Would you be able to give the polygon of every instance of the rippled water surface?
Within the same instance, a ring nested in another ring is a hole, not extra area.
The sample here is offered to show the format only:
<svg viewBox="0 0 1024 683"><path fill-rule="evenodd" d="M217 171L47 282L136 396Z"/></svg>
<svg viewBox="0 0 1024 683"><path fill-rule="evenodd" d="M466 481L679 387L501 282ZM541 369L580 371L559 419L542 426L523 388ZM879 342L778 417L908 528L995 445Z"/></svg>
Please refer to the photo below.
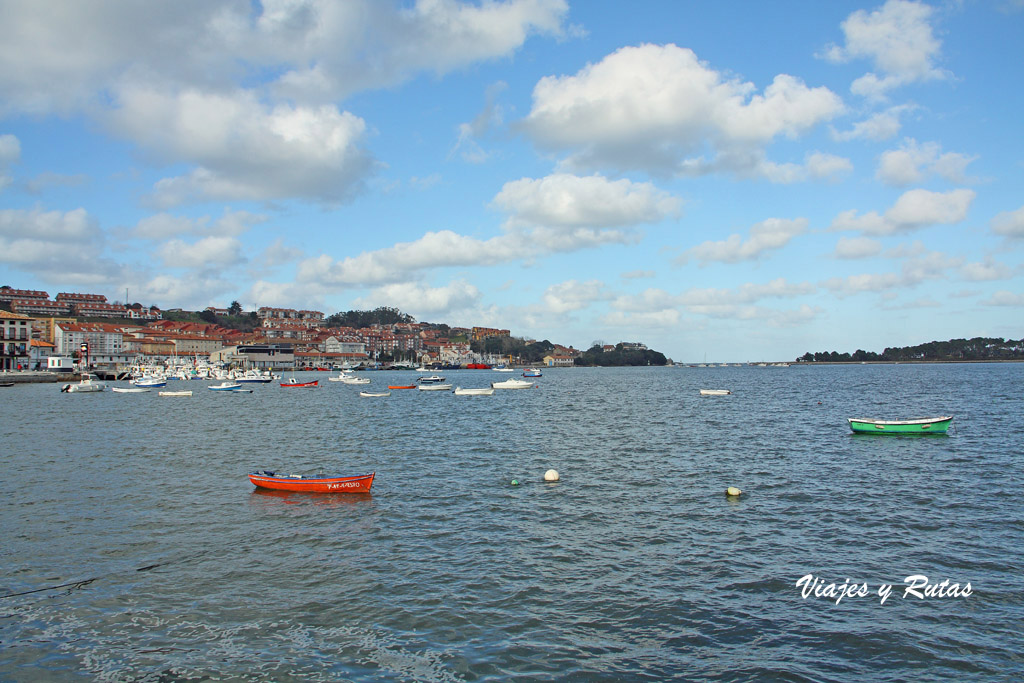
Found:
<svg viewBox="0 0 1024 683"><path fill-rule="evenodd" d="M371 680L375 681L765 679L796 681L1018 679L1024 678L1024 528L1021 499L1024 434L1024 364L743 368L566 369L546 371L537 388L479 397L395 390L389 398L359 398L360 387L325 381L315 391L258 385L250 395L213 392L193 380L191 399L139 394L60 394L58 384L0 388L3 497L0 501L0 680ZM255 491L244 475L255 468L314 473L321 466L328 472L378 472L372 495L277 495ZM902 418L955 414L948 437L854 436L846 417ZM827 583L868 583L868 596L804 598L796 581L809 573ZM972 585L970 596L903 597L905 576ZM508 377L490 371L446 372L451 383L470 388ZM371 389L412 382L414 373L373 372ZM730 388L730 397L700 397L699 388ZM895 585L884 605L876 591L883 583ZM555 485L541 481L549 467L562 474ZM737 500L722 494L728 485L745 490Z"/></svg>

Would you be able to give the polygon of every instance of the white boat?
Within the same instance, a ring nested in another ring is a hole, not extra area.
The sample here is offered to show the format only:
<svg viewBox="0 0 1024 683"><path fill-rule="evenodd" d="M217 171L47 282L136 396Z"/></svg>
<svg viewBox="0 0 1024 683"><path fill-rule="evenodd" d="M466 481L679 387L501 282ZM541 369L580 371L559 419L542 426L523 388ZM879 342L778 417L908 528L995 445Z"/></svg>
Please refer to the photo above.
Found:
<svg viewBox="0 0 1024 683"><path fill-rule="evenodd" d="M147 393L151 390L148 388L141 388L135 387L129 388L115 387L111 387L111 391L117 393Z"/></svg>
<svg viewBox="0 0 1024 683"><path fill-rule="evenodd" d="M358 385L369 384L372 382L369 378L362 378L351 376L349 377L343 377L340 381L346 384Z"/></svg>
<svg viewBox="0 0 1024 683"><path fill-rule="evenodd" d="M192 396L193 391L189 390L182 391L162 391L158 392L159 396L186 397Z"/></svg>
<svg viewBox="0 0 1024 683"><path fill-rule="evenodd" d="M383 392L370 392L362 391L358 393L362 397L385 397L390 396L391 391Z"/></svg>
<svg viewBox="0 0 1024 683"><path fill-rule="evenodd" d="M225 381L218 385L209 386L207 387L209 390L220 391L233 391L241 389L241 384L237 382Z"/></svg>
<svg viewBox="0 0 1024 683"><path fill-rule="evenodd" d="M718 389L700 389L699 391L701 396L716 396L729 395L732 393L730 390Z"/></svg>
<svg viewBox="0 0 1024 683"><path fill-rule="evenodd" d="M496 367L491 369L496 372L504 372L509 373L514 372L514 369L506 367Z"/></svg>
<svg viewBox="0 0 1024 683"><path fill-rule="evenodd" d="M134 381L135 386L141 388L154 388L166 386L166 379L161 377L148 376L146 377L142 377Z"/></svg>
<svg viewBox="0 0 1024 683"><path fill-rule="evenodd" d="M495 389L526 389L531 388L534 386L533 382L522 380L515 378L511 378L500 382L492 382L491 387Z"/></svg>
<svg viewBox="0 0 1024 683"><path fill-rule="evenodd" d="M445 377L441 376L435 374L428 377L424 377L418 378L418 382L425 384L435 383L433 384L442 383L445 381Z"/></svg>
<svg viewBox="0 0 1024 683"><path fill-rule="evenodd" d="M65 384L61 389L61 393L84 393L99 392L105 390L105 385L94 381L89 375L84 374L78 384Z"/></svg>
<svg viewBox="0 0 1024 683"><path fill-rule="evenodd" d="M452 389L452 385L448 383L429 383L419 385L418 388L421 391L449 391Z"/></svg>
<svg viewBox="0 0 1024 683"><path fill-rule="evenodd" d="M494 387L482 388L465 388L457 387L454 391L454 395L493 395L494 391Z"/></svg>

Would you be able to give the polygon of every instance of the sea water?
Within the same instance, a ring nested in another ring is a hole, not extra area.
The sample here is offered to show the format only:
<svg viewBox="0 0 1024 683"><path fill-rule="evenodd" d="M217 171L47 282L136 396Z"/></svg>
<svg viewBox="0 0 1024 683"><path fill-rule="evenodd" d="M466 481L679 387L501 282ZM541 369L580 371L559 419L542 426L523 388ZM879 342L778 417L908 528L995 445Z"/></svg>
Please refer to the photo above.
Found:
<svg viewBox="0 0 1024 683"><path fill-rule="evenodd" d="M317 390L254 384L249 394L207 391L205 381L167 383L194 391L189 399L143 394L61 394L57 384L0 388L3 496L0 500L0 680L600 681L692 679L793 681L1019 679L1024 678L1024 525L1021 501L1024 440L1024 364L904 365L547 369L533 389L496 391L492 397L396 390L387 398L361 398L358 391L414 382L412 372L368 372L369 386L326 381L326 373L298 373L300 379L321 379ZM245 473L264 468L287 472L378 473L371 495L279 494L254 490ZM949 435L917 437L853 435L846 417L905 418L954 414ZM443 372L454 386L478 387L510 376L485 370ZM700 388L729 389L729 396L700 397ZM543 482L547 469L558 470L560 482Z"/></svg>

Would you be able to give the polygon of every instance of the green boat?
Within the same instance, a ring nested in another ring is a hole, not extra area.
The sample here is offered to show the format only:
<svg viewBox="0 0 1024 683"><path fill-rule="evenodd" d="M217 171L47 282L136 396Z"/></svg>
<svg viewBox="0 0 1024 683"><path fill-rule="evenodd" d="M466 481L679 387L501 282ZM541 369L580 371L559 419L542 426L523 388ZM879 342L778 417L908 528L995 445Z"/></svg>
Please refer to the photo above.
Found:
<svg viewBox="0 0 1024 683"><path fill-rule="evenodd" d="M913 419L909 420L879 420L855 418L848 418L851 429L855 433L887 434L902 435L931 434L945 434L954 416L944 416L942 417Z"/></svg>

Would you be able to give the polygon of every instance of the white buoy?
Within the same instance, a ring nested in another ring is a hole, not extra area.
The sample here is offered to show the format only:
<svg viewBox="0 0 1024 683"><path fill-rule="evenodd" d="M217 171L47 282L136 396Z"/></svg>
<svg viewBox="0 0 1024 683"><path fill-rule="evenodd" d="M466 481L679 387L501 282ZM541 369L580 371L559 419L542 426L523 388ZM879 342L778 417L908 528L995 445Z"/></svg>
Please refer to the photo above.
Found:
<svg viewBox="0 0 1024 683"><path fill-rule="evenodd" d="M726 496L739 496L742 494L742 490L736 487L729 486L726 490Z"/></svg>
<svg viewBox="0 0 1024 683"><path fill-rule="evenodd" d="M544 480L548 482L554 482L559 481L559 474L555 469L550 469L545 472L544 476Z"/></svg>

